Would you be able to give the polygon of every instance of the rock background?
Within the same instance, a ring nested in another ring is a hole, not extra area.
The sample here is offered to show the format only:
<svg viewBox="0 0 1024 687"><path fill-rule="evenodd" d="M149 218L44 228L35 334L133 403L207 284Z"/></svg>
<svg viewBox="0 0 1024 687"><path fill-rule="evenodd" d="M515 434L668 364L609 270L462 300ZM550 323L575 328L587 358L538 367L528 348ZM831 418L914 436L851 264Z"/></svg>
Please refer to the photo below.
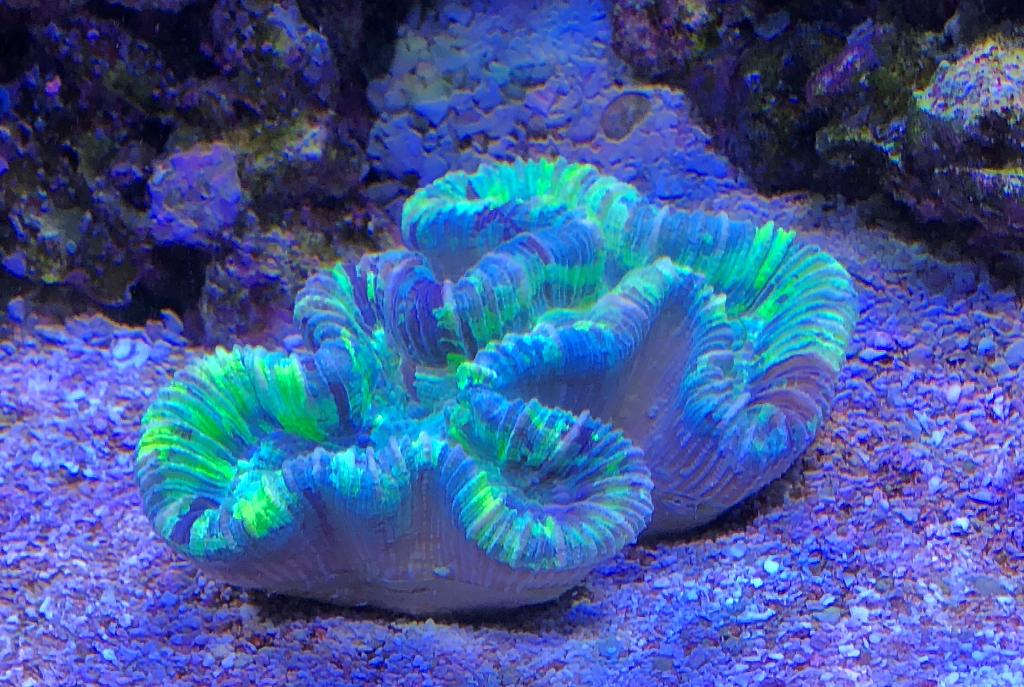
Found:
<svg viewBox="0 0 1024 687"><path fill-rule="evenodd" d="M311 270L339 256L389 244L404 196L452 168L471 168L481 160L552 154L592 163L662 200L688 206L703 205L801 227L792 205L753 192L807 197L807 190L853 203L871 223L908 226L910 236L987 254L995 269L1019 280L1024 232L1021 118L1023 11L1012 3L978 0L840 2L749 0L635 0L604 4L516 2L497 17L481 2L435 3L290 0L2 1L0 11L0 217L0 301L15 301L8 322L97 311L136 325L169 307L180 315L191 340L207 343L287 337L291 296Z"/></svg>
<svg viewBox="0 0 1024 687"><path fill-rule="evenodd" d="M192 340L210 342L277 334L260 329L265 322L290 319L291 295L322 258L374 244L375 210L359 191L367 168L364 150L371 116L365 92L364 52L389 51L389 35L405 7L383 2L366 12L359 1L332 3L328 12L315 2L165 1L140 2L0 2L0 213L6 220L0 227L0 299L19 298L20 308L44 318L95 309L137 324L168 306L181 314Z"/></svg>
<svg viewBox="0 0 1024 687"><path fill-rule="evenodd" d="M805 187L855 200L872 199L869 216L893 214L893 200L912 210L917 222L935 222L930 234L1003 249L1024 245L1021 205L1020 103L1007 95L1020 87L1020 22L1024 15L1020 4L979 0L941 0L929 3L889 0L866 3L801 1L638 0L613 3L614 48L641 78L683 87L716 145L766 193Z"/></svg>

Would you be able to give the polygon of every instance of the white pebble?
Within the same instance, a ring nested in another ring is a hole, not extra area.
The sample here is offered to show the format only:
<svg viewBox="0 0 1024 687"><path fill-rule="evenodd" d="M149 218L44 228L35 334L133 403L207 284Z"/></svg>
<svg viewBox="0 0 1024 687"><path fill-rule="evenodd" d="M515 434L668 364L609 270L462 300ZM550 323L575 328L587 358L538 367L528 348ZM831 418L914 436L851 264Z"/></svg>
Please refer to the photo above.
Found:
<svg viewBox="0 0 1024 687"><path fill-rule="evenodd" d="M112 358L116 361L122 361L128 358L132 351L132 343L130 339L126 338L118 338L112 348L111 352Z"/></svg>

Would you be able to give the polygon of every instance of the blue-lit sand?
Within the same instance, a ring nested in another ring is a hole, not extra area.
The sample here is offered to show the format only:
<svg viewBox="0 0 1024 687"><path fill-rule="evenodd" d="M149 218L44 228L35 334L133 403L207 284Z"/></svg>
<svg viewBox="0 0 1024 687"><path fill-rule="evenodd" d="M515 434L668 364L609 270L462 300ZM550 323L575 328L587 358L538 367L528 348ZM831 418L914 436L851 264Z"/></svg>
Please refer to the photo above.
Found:
<svg viewBox="0 0 1024 687"><path fill-rule="evenodd" d="M131 468L140 415L157 388L196 350L173 346L163 363L146 359L175 333L155 326L146 334L75 322L72 331L93 338L89 343L63 329L44 330L49 341L25 332L3 346L4 469L0 486L2 559L0 681L18 685L134 684L591 685L617 684L762 685L1015 685L1024 680L1021 575L1024 564L1024 460L1021 455L1024 336L1021 305L1011 292L997 289L974 265L939 262L879 231L850 230L851 218L832 216L831 226L811 234L847 264L857 281L864 309L832 417L803 462L764 495L705 532L658 546L633 546L556 603L492 618L419 620L250 593L206 579L157 540L140 508Z"/></svg>

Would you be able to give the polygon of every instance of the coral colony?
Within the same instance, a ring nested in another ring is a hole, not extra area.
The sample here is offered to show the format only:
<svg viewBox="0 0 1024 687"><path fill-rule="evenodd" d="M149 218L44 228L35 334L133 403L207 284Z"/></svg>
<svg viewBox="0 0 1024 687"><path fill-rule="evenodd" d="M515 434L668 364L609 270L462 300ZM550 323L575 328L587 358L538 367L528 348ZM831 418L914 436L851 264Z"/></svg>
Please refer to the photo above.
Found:
<svg viewBox="0 0 1024 687"><path fill-rule="evenodd" d="M313 277L299 294L294 313L310 352L287 355L249 347L218 351L186 367L159 396L145 416L136 469L145 509L158 531L174 548L217 576L247 586L350 604L370 604L418 614L533 603L555 598L641 533L677 532L704 523L779 476L808 445L826 413L855 320L855 297L847 273L835 260L781 228L652 205L633 188L583 164L538 160L482 166L473 174L451 173L417 192L404 205L402 231L406 248L370 254Z"/></svg>

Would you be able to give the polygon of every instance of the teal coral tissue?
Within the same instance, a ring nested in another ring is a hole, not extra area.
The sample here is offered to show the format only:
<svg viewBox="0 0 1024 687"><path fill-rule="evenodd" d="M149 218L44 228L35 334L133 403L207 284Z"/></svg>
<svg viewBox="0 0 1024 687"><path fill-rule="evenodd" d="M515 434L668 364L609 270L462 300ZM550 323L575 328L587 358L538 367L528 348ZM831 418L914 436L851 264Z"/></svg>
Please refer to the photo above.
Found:
<svg viewBox="0 0 1024 687"><path fill-rule="evenodd" d="M308 352L285 355L254 348L222 349L181 371L148 411L139 445L137 474L147 515L174 549L227 581L283 593L423 614L535 603L556 597L642 533L674 533L703 524L777 477L806 449L826 415L855 319L856 301L848 276L835 260L781 228L652 204L632 187L586 166L556 159L481 166L475 173L452 172L409 197L402 214L403 249L367 255L314 276L296 298L295 318L305 334Z"/></svg>

